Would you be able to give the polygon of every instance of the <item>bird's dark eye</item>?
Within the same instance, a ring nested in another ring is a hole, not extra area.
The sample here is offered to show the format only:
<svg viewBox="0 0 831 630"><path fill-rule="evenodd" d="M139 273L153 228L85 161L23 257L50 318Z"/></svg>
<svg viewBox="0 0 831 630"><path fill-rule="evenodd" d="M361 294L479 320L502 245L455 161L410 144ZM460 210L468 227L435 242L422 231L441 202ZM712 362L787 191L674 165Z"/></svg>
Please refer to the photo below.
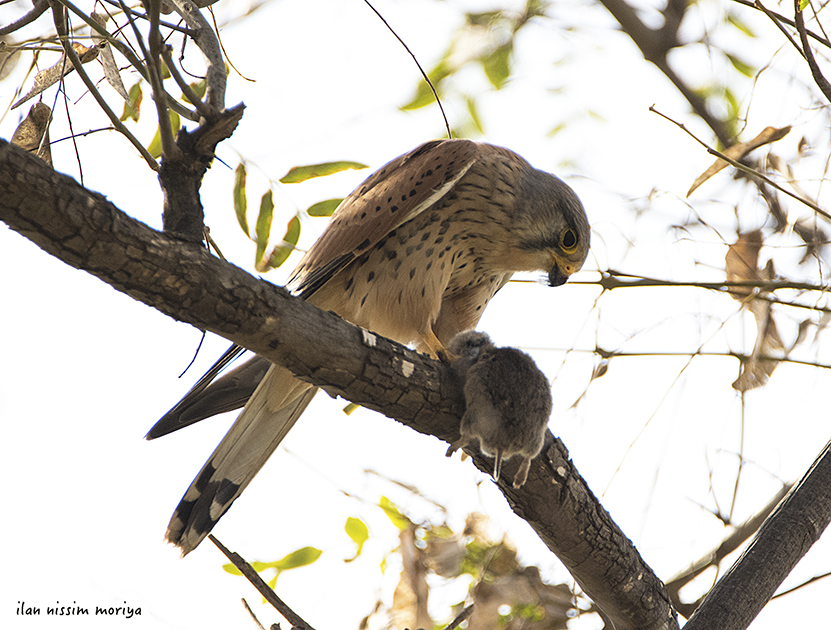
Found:
<svg viewBox="0 0 831 630"><path fill-rule="evenodd" d="M577 234L571 229L566 229L561 233L560 240L560 247L567 253L571 253L576 249L578 242Z"/></svg>

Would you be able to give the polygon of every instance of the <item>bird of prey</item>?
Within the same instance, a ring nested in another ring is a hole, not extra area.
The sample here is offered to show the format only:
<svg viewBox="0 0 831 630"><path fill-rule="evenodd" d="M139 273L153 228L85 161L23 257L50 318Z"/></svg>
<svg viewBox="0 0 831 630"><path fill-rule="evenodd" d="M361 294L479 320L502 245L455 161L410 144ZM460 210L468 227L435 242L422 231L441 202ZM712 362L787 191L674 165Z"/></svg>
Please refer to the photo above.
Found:
<svg viewBox="0 0 831 630"><path fill-rule="evenodd" d="M486 333L467 331L459 334L451 340L448 349L459 358L452 363L464 385L466 409L460 425L460 439L452 443L446 452L448 457L458 449L477 441L482 454L495 458L493 479L499 481L502 461L519 454L523 460L513 480L513 488L519 488L525 483L532 461L542 449L552 406L552 400L548 381L530 356L515 348L497 348Z"/></svg>
<svg viewBox="0 0 831 630"><path fill-rule="evenodd" d="M323 310L331 310L352 323L440 358L446 357L445 346L458 332L474 328L493 295L518 271L544 271L551 286L562 285L586 260L591 235L583 206L571 188L555 176L533 168L526 160L508 149L466 140L437 140L426 143L386 164L362 183L337 207L325 231L301 259L286 285L291 292ZM219 370L237 351L233 347L203 379L149 431L149 440L213 415L245 405L244 409L191 484L171 518L166 537L186 555L198 545L262 467L312 399L317 389L295 378L289 371L258 356L211 383Z"/></svg>

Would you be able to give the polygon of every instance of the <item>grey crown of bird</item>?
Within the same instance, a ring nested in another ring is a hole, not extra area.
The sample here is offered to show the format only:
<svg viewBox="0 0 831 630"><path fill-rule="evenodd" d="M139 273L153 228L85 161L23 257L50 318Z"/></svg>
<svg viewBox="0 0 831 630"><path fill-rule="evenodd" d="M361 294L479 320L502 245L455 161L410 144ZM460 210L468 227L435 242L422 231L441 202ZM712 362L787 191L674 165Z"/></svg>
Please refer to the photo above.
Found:
<svg viewBox="0 0 831 630"><path fill-rule="evenodd" d="M505 148L464 140L437 140L426 143L386 164L362 183L336 209L325 231L298 263L286 286L292 293L359 326L438 357L446 357L445 345L459 332L474 329L490 299L517 272L545 271L550 286L559 286L583 265L589 250L590 230L583 206L571 188L555 176L533 168L525 159ZM166 538L187 554L206 536L258 472L312 400L317 388L295 378L287 369L256 356L214 381L216 374L242 350L233 346L217 363L146 435L150 440L216 414L245 407L189 487L169 522Z"/></svg>
<svg viewBox="0 0 831 630"><path fill-rule="evenodd" d="M446 453L449 458L456 450L478 442L479 448L484 455L495 458L493 474L494 480L499 482L502 462L516 455L521 456L522 461L514 477L513 488L519 488L526 482L532 460L539 454L542 449L552 406L552 400L548 381L530 356L515 348L494 346L488 334L472 331L460 333L451 340L447 350L458 357L452 364L463 384L466 406L460 425L460 439L452 443Z"/></svg>

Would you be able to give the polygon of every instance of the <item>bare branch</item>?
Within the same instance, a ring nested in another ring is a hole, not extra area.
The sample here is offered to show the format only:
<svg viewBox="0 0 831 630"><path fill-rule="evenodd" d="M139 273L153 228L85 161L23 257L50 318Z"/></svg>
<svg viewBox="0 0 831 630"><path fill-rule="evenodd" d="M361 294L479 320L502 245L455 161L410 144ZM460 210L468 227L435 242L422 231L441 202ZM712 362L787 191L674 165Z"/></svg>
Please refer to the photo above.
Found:
<svg viewBox="0 0 831 630"><path fill-rule="evenodd" d="M683 130L706 149L708 153L727 162L735 168L751 176L759 179L783 193L804 204L812 209L827 220L831 221L831 213L824 210L810 200L804 198L784 188L772 180L762 173L751 168L746 165L731 158L724 153L712 148L687 129L683 124L676 121L659 111L653 105L648 109L671 122Z"/></svg>
<svg viewBox="0 0 831 630"><path fill-rule="evenodd" d="M315 630L305 620L292 610L260 576L247 561L238 554L227 549L212 533L207 536L217 547L269 603L295 628L302 630Z"/></svg>
<svg viewBox="0 0 831 630"><path fill-rule="evenodd" d="M768 602L780 584L821 535L831 520L831 442L829 442L800 482L794 487L762 526L754 541L711 591L685 625L685 630L702 630L706 628L718 628L722 630L744 630Z"/></svg>
<svg viewBox="0 0 831 630"><path fill-rule="evenodd" d="M808 64L815 82L825 96L828 101L831 102L831 85L822 73L815 59L809 43L803 17L803 13L800 7L800 0L794 0L795 14L794 22L799 33L803 50L803 54Z"/></svg>
<svg viewBox="0 0 831 630"><path fill-rule="evenodd" d="M45 12L49 8L49 4L48 0L33 0L33 8L25 15L16 21L6 26L0 28L0 37L7 35L33 22Z"/></svg>
<svg viewBox="0 0 831 630"><path fill-rule="evenodd" d="M48 0L53 13L56 28L65 52L72 65L94 98L116 129L126 137L136 148L154 172L159 170L159 165L137 138L130 132L106 102L84 69L80 59L71 44L66 23L62 17L63 7L59 0Z"/></svg>
<svg viewBox="0 0 831 630"><path fill-rule="evenodd" d="M188 25L192 32L191 36L205 57L207 68L206 78L207 88L205 102L216 112L222 112L225 107L226 74L220 46L216 35L210 25L195 5L187 0L169 0Z"/></svg>

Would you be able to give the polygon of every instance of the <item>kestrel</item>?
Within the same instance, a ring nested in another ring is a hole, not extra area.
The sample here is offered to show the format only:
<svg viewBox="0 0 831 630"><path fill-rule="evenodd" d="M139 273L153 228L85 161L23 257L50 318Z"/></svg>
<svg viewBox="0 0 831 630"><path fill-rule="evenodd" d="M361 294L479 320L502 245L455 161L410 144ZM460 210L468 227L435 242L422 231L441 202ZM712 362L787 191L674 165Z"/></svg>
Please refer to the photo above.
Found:
<svg viewBox="0 0 831 630"><path fill-rule="evenodd" d="M452 443L446 453L448 457L458 449L477 441L483 455L495 458L493 476L495 481L499 481L502 462L517 454L523 459L513 481L513 488L519 488L525 483L532 461L542 449L552 406L552 399L548 381L530 356L515 348L494 346L487 334L468 330L459 334L451 340L448 349L459 358L452 363L464 385L466 409L460 424L460 439Z"/></svg>
<svg viewBox="0 0 831 630"><path fill-rule="evenodd" d="M546 271L550 286L559 286L583 265L589 249L590 230L582 204L569 186L554 176L534 168L524 159L508 149L466 140L430 141L388 163L368 178L339 205L323 234L302 258L286 285L289 290L322 310L330 310L357 325L439 357L445 356L444 346L458 333L475 327L491 297L518 271ZM210 416L245 405L242 412L194 480L170 519L166 537L187 555L203 539L257 473L311 401L317 389L295 378L287 369L256 357L206 387L207 379L201 381L147 433L149 440Z"/></svg>

